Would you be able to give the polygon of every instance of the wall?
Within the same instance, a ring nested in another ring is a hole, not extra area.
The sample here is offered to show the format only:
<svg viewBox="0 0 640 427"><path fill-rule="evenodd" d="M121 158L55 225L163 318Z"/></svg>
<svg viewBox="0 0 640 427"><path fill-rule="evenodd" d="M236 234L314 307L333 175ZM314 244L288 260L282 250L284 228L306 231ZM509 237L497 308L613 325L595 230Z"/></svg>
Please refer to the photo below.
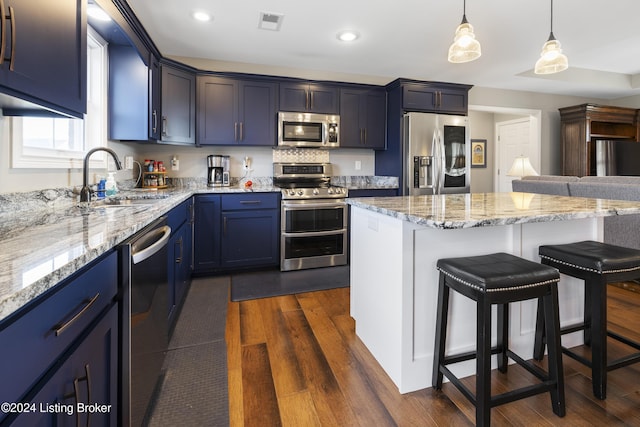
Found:
<svg viewBox="0 0 640 427"><path fill-rule="evenodd" d="M485 139L487 142L486 147L487 159L486 157L487 168L471 168L471 193L486 192L493 192L493 178L494 158L493 154L495 151L495 139L494 135L495 131L495 121L494 114L490 112L473 111L469 111L469 126L471 139Z"/></svg>

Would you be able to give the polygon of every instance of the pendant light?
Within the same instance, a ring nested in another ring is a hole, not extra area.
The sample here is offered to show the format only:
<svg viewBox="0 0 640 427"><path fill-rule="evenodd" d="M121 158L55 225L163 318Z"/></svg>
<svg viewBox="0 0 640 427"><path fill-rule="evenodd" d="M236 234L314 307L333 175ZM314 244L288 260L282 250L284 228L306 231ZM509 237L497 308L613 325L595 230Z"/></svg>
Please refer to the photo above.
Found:
<svg viewBox="0 0 640 427"><path fill-rule="evenodd" d="M448 53L448 61L454 63L462 63L472 61L480 57L481 55L481 50L480 43L476 40L472 25L467 21L466 14L466 0L463 0L463 16L461 24L457 27L454 38L454 42L450 47Z"/></svg>
<svg viewBox="0 0 640 427"><path fill-rule="evenodd" d="M553 0L551 0L551 29L549 38L543 46L541 54L535 65L535 69L534 70L535 74L551 74L563 71L568 68L568 59L562 52L561 45L559 41L555 39L553 32Z"/></svg>

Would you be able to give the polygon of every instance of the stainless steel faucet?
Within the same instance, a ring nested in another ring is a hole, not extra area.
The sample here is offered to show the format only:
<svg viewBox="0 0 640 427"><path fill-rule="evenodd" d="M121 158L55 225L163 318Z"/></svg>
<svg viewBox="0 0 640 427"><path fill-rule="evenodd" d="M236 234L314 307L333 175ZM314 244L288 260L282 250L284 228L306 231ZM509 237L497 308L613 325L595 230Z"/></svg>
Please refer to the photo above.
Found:
<svg viewBox="0 0 640 427"><path fill-rule="evenodd" d="M85 156L83 166L83 186L80 192L80 202L87 202L87 203L91 201L91 190L88 184L89 159L92 154L97 151L104 151L110 154L113 158L117 169L120 170L122 169L122 165L116 153L111 149L104 147L98 147L93 149L89 150Z"/></svg>

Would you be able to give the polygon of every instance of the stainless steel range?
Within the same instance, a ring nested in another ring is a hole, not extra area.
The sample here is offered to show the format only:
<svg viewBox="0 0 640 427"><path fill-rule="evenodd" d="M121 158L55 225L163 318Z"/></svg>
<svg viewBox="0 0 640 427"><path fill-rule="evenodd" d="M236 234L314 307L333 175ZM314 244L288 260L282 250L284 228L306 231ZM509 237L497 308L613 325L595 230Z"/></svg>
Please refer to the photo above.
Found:
<svg viewBox="0 0 640 427"><path fill-rule="evenodd" d="M348 189L330 185L331 163L274 163L273 183L282 189L281 224L281 271L287 271L330 266L345 265L347 261L347 243L348 209L344 199L348 196Z"/></svg>

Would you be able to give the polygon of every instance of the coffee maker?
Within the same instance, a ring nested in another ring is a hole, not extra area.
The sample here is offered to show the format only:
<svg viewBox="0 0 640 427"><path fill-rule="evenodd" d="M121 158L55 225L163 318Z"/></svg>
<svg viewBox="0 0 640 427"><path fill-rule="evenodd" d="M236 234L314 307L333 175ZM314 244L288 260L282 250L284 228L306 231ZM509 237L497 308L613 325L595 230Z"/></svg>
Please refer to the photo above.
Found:
<svg viewBox="0 0 640 427"><path fill-rule="evenodd" d="M229 186L230 182L229 176L230 162L230 156L220 155L209 155L207 158L208 169L207 180L207 184L209 187L222 186Z"/></svg>

